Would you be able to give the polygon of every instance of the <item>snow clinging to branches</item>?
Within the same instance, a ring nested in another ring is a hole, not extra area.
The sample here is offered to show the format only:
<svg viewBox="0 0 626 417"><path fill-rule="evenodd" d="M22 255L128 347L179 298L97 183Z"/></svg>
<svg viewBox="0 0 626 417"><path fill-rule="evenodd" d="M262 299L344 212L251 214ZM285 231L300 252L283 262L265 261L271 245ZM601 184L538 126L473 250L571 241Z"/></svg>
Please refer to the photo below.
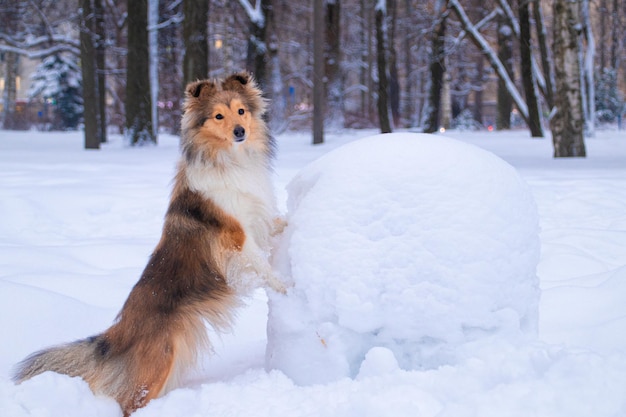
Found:
<svg viewBox="0 0 626 417"><path fill-rule="evenodd" d="M262 28L265 24L265 20L261 9L262 5L262 0L258 0L253 3L247 0L239 0L239 2L246 12L252 22L258 26Z"/></svg>

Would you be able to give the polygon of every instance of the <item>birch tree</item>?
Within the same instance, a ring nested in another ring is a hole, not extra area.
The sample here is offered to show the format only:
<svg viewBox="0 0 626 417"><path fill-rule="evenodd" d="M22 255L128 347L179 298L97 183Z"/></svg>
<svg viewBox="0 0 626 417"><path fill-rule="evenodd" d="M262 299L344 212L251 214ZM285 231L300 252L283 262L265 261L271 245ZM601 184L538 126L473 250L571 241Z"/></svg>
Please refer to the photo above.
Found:
<svg viewBox="0 0 626 417"><path fill-rule="evenodd" d="M150 76L151 114L153 122L153 136L156 137L158 130L158 108L157 104L158 100L159 83L158 74L158 63L159 59L158 54L158 26L157 28L159 17L159 0L149 0L148 7L148 21L150 66L149 71Z"/></svg>
<svg viewBox="0 0 626 417"><path fill-rule="evenodd" d="M553 49L556 85L555 92L555 111L550 123L552 133L554 149L554 157L585 157L586 153L583 135L584 119L580 64L580 47L579 36L581 36L581 0L555 0L553 8Z"/></svg>
<svg viewBox="0 0 626 417"><path fill-rule="evenodd" d="M582 75L582 79L581 83L582 89L583 108L585 117L584 133L588 136L593 137L595 128L595 96L594 69L595 47L595 41L591 26L591 22L589 13L589 0L582 0L581 7L581 14L582 36L578 36L579 42L579 59Z"/></svg>

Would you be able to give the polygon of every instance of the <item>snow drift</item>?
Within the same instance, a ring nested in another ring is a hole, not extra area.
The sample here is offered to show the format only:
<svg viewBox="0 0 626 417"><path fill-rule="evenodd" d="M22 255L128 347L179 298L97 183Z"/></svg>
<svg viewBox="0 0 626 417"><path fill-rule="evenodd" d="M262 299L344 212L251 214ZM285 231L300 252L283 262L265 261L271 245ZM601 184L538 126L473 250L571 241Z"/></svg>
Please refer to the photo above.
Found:
<svg viewBox="0 0 626 417"><path fill-rule="evenodd" d="M536 270L540 248L537 210L529 189L511 166L491 153L470 145L439 136L401 133L374 136L351 143L329 153L302 170L288 185L288 225L275 255L275 265L284 279L293 284L287 296L270 294L266 359L268 369L279 369L298 384L326 383L344 377L364 376L396 369L429 369L458 362L464 346L503 337L508 341L534 337L537 331L539 292Z"/></svg>

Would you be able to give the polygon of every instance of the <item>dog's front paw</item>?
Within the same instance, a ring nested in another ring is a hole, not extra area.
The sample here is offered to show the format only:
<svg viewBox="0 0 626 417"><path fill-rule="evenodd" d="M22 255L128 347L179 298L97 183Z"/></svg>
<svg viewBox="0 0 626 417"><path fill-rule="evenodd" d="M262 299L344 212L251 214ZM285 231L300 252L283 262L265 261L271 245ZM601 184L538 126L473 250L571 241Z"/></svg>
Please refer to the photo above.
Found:
<svg viewBox="0 0 626 417"><path fill-rule="evenodd" d="M275 276L273 275L269 275L271 276L266 277L266 283L268 287L277 292L281 294L286 295L287 291L287 286L280 280Z"/></svg>
<svg viewBox="0 0 626 417"><path fill-rule="evenodd" d="M282 234L288 223L286 219L282 217L277 217L273 219L273 224L272 237L277 235Z"/></svg>

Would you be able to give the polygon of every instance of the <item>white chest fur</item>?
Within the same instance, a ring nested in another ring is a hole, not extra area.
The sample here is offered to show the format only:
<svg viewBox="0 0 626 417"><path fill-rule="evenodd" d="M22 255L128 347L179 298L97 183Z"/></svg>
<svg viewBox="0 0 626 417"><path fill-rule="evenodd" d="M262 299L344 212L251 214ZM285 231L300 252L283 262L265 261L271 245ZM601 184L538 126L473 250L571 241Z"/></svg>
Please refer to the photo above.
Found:
<svg viewBox="0 0 626 417"><path fill-rule="evenodd" d="M273 221L277 213L271 180L270 172L264 164L251 158L241 164L232 164L226 169L199 163L192 164L187 167L186 173L190 188L195 191L199 192L212 201L227 213L239 221L243 227L248 239L252 238L257 247L265 252L269 250L269 238L272 231Z"/></svg>
<svg viewBox="0 0 626 417"><path fill-rule="evenodd" d="M234 164L229 164L227 169L200 163L191 164L185 169L189 188L200 193L238 221L243 227L246 237L242 250L227 258L224 268L228 284L242 294L259 285L268 286L279 292L285 292L285 287L273 274L269 261L271 247L271 237L274 231L277 212L271 179L271 172L264 163L253 158Z"/></svg>

